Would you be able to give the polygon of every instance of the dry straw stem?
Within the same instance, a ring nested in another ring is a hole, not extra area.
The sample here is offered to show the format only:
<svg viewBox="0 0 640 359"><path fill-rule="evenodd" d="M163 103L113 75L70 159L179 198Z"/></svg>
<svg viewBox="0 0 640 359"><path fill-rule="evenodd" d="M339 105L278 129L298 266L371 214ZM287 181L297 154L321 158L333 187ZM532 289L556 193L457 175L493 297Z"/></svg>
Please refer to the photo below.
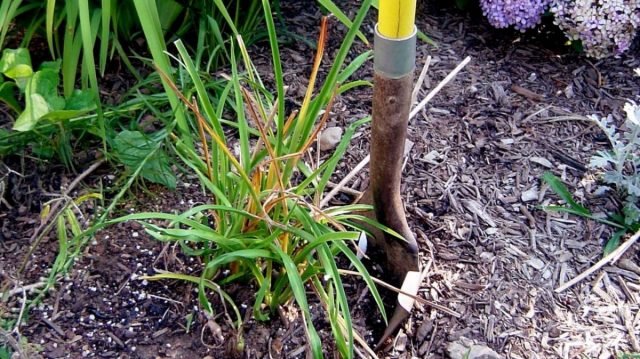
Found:
<svg viewBox="0 0 640 359"><path fill-rule="evenodd" d="M61 197L65 199L64 201L56 201L53 205L48 214L33 233L29 241L32 244L17 272L19 276L24 270L29 261L29 259L41 241L49 232L52 229L55 222L51 219L57 218L60 213L66 208L69 202L71 202L70 195L74 189L78 186L81 181L104 163L104 160L99 160L93 164L71 182Z"/></svg>
<svg viewBox="0 0 640 359"><path fill-rule="evenodd" d="M579 275L555 289L555 293L560 293L578 283L583 280L591 274L599 269L605 265L609 263L614 263L637 241L640 237L640 230L633 235L633 236L623 243L616 249L608 255L599 261L591 267Z"/></svg>
<svg viewBox="0 0 640 359"><path fill-rule="evenodd" d="M6 331L0 327L0 342L9 346L13 349L14 353L10 358L21 359L29 359L28 354L23 351L19 341L13 338L12 334Z"/></svg>
<svg viewBox="0 0 640 359"><path fill-rule="evenodd" d="M319 207L322 208L326 206L332 198L346 186L351 180L354 177L368 164L370 159L370 155L367 155L361 162L357 164L355 168L351 171L325 196L320 203Z"/></svg>
<svg viewBox="0 0 640 359"><path fill-rule="evenodd" d="M427 105L434 96L446 85L471 61L471 57L467 56L462 62L458 64L454 70L450 73L415 107L411 112L409 116L410 120Z"/></svg>
<svg viewBox="0 0 640 359"><path fill-rule="evenodd" d="M415 117L445 85L446 85L470 62L471 58L467 57L432 90L427 95L411 112L409 116L409 120ZM331 199L346 186L347 183L369 163L370 159L370 155L367 155L361 162L357 164L355 168L346 175L322 200L320 204L320 208L326 206ZM420 76L413 91L412 97L415 98L419 92L420 87L421 88L431 61L431 57L428 57Z"/></svg>
<svg viewBox="0 0 640 359"><path fill-rule="evenodd" d="M417 100L419 93L423 86L432 59L429 55L426 60L422 70L416 83L411 97L412 101L411 103L414 104L418 101Z"/></svg>
<svg viewBox="0 0 640 359"><path fill-rule="evenodd" d="M377 284L382 286L399 294L405 295L423 304L431 307L456 318L461 318L461 314L444 306L441 305L403 291L402 290L379 279L372 277L371 279ZM342 269L338 269L338 273L349 275L362 276L362 274L358 272Z"/></svg>

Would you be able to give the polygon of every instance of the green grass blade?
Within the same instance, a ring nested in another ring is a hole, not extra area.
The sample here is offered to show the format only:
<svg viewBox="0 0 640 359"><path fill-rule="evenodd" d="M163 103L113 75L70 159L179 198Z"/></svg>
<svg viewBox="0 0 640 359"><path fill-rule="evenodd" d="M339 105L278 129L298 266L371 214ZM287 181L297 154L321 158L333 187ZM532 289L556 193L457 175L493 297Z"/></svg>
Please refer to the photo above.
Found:
<svg viewBox="0 0 640 359"><path fill-rule="evenodd" d="M47 42L51 53L52 58L56 59L56 55L54 49L53 37L54 25L54 16L55 12L56 0L47 0L46 11L46 22L45 20Z"/></svg>
<svg viewBox="0 0 640 359"><path fill-rule="evenodd" d="M61 212L56 218L57 222L57 237L59 245L59 251L51 270L54 273L59 273L63 267L68 255L68 242L69 244L67 233L66 222L64 217Z"/></svg>
<svg viewBox="0 0 640 359"><path fill-rule="evenodd" d="M153 58L155 65L171 79L173 71L171 69L165 46L164 38L159 18L158 11L155 0L136 0L134 3L148 46ZM173 91L166 78L162 78L163 87L168 98L175 115L177 125L183 140L189 147L193 147L193 142L191 136L191 132L183 106L178 97Z"/></svg>
<svg viewBox="0 0 640 359"><path fill-rule="evenodd" d="M246 249L242 250L238 250L229 252L224 254L217 257L206 265L205 270L212 269L223 265L229 263L240 260L249 259L253 260L254 264L257 259L263 259L278 260L279 258L270 251L265 249Z"/></svg>
<svg viewBox="0 0 640 359"><path fill-rule="evenodd" d="M227 293L223 291L221 287L214 283L208 280L202 280L201 278L184 274L175 273L167 272L163 272L154 275L148 276L143 276L139 278L142 280L154 281L161 280L179 280L192 283L197 284L203 283L203 286L220 294L227 303L230 304L233 310L236 317L236 326L239 327L242 322L242 317L239 310L231 298Z"/></svg>
<svg viewBox="0 0 640 359"><path fill-rule="evenodd" d="M99 93L99 86L97 78L93 53L93 48L95 36L93 36L92 26L92 22L89 11L89 5L88 0L79 0L78 5L78 13L82 36L83 56L84 61L83 62L87 69L92 91L96 102L98 119L98 126L102 140L104 153L107 153L107 136ZM97 25L95 28L97 34Z"/></svg>
<svg viewBox="0 0 640 359"><path fill-rule="evenodd" d="M0 48L4 48L4 41L6 37L9 27L13 21L17 11L19 7L23 0L5 0L1 2L0 9Z"/></svg>
<svg viewBox="0 0 640 359"><path fill-rule="evenodd" d="M543 179L557 195L569 205L573 212L580 215L585 216L591 215L591 212L586 208L579 204L574 200L572 195L562 181L556 176L549 172L544 172Z"/></svg>
<svg viewBox="0 0 640 359"><path fill-rule="evenodd" d="M373 51L370 50L363 53L358 56L347 66L344 69L339 75L337 79L338 83L342 83L346 81L359 69L368 61L373 59Z"/></svg>
<svg viewBox="0 0 640 359"><path fill-rule="evenodd" d="M359 80L361 81L356 81L350 82L340 86L338 89L337 94L339 95L358 87L373 87L373 83L369 82L371 81Z"/></svg>
<svg viewBox="0 0 640 359"><path fill-rule="evenodd" d="M103 77L105 72L107 62L108 52L109 39L110 35L111 13L112 6L111 5L111 0L102 0L102 10L101 30L100 48L99 57L100 73Z"/></svg>
<svg viewBox="0 0 640 359"><path fill-rule="evenodd" d="M344 326L347 333L342 333L340 326L340 320L338 316L331 324L337 327L334 331L338 347L342 347L342 356L348 358L353 358L354 354L354 340L353 335L352 322L347 298L334 256L327 244L322 244L319 249L323 266L326 272L330 277L336 292L339 308L330 308L330 310L334 310L339 317L341 312L344 322ZM344 334L348 335L345 344Z"/></svg>
<svg viewBox="0 0 640 359"><path fill-rule="evenodd" d="M346 255L349 260L360 274L367 285L380 311L385 323L387 323L387 317L383 301L371 276L366 268L353 252L348 247L345 243L339 241L335 241L334 244L340 251Z"/></svg>
<svg viewBox="0 0 640 359"><path fill-rule="evenodd" d="M624 229L628 228L623 224L605 219L604 218L595 216L590 213L586 214L582 211L567 207L557 206L544 206L543 209L546 210L558 212L562 212L571 214L579 216L585 218L591 219L598 222L609 225L616 228Z"/></svg>
<svg viewBox="0 0 640 359"><path fill-rule="evenodd" d="M72 94L75 86L78 64L82 48L82 39L80 31L76 31L76 27L78 16L78 4L74 1L65 1L66 21L66 25L63 40L62 71L63 87L63 91L65 98L69 98Z"/></svg>
<svg viewBox="0 0 640 359"><path fill-rule="evenodd" d="M245 105L242 92L235 54L232 44L231 56L232 80L237 111L236 112L237 121L239 133L240 155L241 164L246 172L251 172L250 146L247 120L245 114ZM261 121L261 119L257 118L253 121Z"/></svg>
<svg viewBox="0 0 640 359"><path fill-rule="evenodd" d="M341 22L349 29L353 26L353 23L344 13L333 1L329 0L318 0L318 4L319 3L330 12ZM367 45L370 45L365 35L358 29L357 35L360 40Z"/></svg>
<svg viewBox="0 0 640 359"><path fill-rule="evenodd" d="M195 87L197 96L204 113L212 126L213 130L224 140L224 132L209 97L201 78L186 48L181 40L174 41L174 43L180 55L182 61Z"/></svg>
<svg viewBox="0 0 640 359"><path fill-rule="evenodd" d="M290 152L296 152L299 148L300 144L295 139L300 138L305 139L309 137L316 119L321 110L328 104L330 99L335 91L340 73L350 49L354 41L357 31L361 25L365 18L371 5L371 0L364 0L353 22L353 25L345 36L333 64L317 97L312 101L307 115L308 119L302 119L303 123L295 128L294 132L294 140L289 149ZM293 162L289 162L288 166L284 172L284 176L288 177L293 170Z"/></svg>
<svg viewBox="0 0 640 359"><path fill-rule="evenodd" d="M286 269L286 273L294 296L303 314L303 318L306 325L306 332L309 346L313 357L318 359L323 357L322 348L322 344L316 330L313 325L312 319L306 297L304 285L296 266L289 256L276 244L272 244L272 250L277 253Z"/></svg>
<svg viewBox="0 0 640 359"><path fill-rule="evenodd" d="M236 22L232 19L225 5L222 0L213 0L213 2L216 6L218 10L223 17L227 23L227 24L232 31L232 32L236 37L240 34L237 29L235 25Z"/></svg>
<svg viewBox="0 0 640 359"><path fill-rule="evenodd" d="M285 114L285 105L284 78L275 25L272 15L270 4L268 0L262 0L269 40L272 56L274 75L276 83L276 87L278 103L277 119L276 124L278 131L277 130L276 147L276 154L280 155L282 154L283 142L282 133L284 128Z"/></svg>
<svg viewBox="0 0 640 359"><path fill-rule="evenodd" d="M611 253L617 248L619 247L622 237L626 232L626 230L622 229L624 230L619 230L614 232L611 237L607 242L603 250L603 257L607 256Z"/></svg>

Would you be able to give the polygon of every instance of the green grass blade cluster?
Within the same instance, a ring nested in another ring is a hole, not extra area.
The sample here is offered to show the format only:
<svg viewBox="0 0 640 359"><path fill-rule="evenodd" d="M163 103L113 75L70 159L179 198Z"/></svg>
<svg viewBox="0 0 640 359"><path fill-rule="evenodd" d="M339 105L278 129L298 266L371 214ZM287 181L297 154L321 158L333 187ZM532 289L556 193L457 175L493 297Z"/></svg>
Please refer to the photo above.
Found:
<svg viewBox="0 0 640 359"><path fill-rule="evenodd" d="M367 210L362 205L343 210L322 210L314 204L346 150L350 138L358 127L370 119L364 119L352 124L334 154L317 168L310 168L303 160L324 122L334 98L340 91L368 84L361 81L349 81L350 76L372 56L369 52L357 57L351 64L345 64L345 59L372 1L365 1L355 18L324 83L313 96L319 60L314 66L308 95L298 112L284 114L284 79L275 24L269 2L262 1L264 16L273 60L275 95L265 87L239 34L230 40L231 74L218 97L210 93L196 62L183 41L174 42L178 55L173 75L158 66L166 85L179 100L193 134L184 135L179 127L171 134L172 146L181 160L196 173L211 200L210 204L196 207L180 215L153 213L130 215L117 220L139 220L156 240L178 243L185 254L200 257L204 265L197 283L200 287L199 300L209 314L214 316L216 309L209 295L216 295L218 288L207 295L210 283L253 282L257 288L253 310L255 319L266 320L281 307L295 301L300 311L312 357L322 357L324 348L314 324L310 299L319 300L330 321L336 349L343 358L354 357L354 334L347 300L335 255L342 253L347 264L351 264L361 273L383 312L382 300L369 274L352 249L359 235L359 230L351 230L348 213ZM170 220L169 225L161 227L150 223L151 218ZM316 59L322 59L324 44L319 43ZM323 24L319 41L326 41L326 28ZM139 13L144 10L141 1L137 3ZM167 278L166 272L151 279ZM156 26L150 18L148 28ZM174 273L172 279L185 275ZM174 81L180 79L180 87Z"/></svg>

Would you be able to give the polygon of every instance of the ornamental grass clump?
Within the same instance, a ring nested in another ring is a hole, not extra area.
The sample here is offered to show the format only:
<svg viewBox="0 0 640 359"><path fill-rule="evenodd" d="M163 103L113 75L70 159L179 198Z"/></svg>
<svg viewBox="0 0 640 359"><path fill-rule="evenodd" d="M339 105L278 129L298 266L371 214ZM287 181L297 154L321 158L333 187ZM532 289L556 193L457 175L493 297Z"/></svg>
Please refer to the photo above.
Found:
<svg viewBox="0 0 640 359"><path fill-rule="evenodd" d="M542 16L547 10L552 0L480 0L480 4L483 12L492 26L499 28L506 28L512 26L518 30L523 31L534 28L540 23Z"/></svg>
<svg viewBox="0 0 640 359"><path fill-rule="evenodd" d="M628 50L640 26L640 0L579 0L575 1L555 0L549 10L556 16L554 21L565 33L570 40L580 41L585 52L589 57L600 58L620 54Z"/></svg>
<svg viewBox="0 0 640 359"><path fill-rule="evenodd" d="M200 71L181 41L175 42L179 55L176 59L182 70L180 86L176 84L158 67L164 80L185 107L195 139L183 138L178 131L170 135L176 153L188 167L197 174L209 203L197 206L182 214L152 213L131 214L116 221L139 220L153 238L178 245L187 256L194 257L203 265L196 274L166 272L146 277L146 280L183 280L197 284L199 301L208 319L207 328L220 328L214 322L221 313L229 325L236 328L235 349L243 351L242 327L244 316L223 285L235 283L255 290L252 308L253 318L268 321L284 307L292 309L295 300L297 315L305 330L310 356L320 358L328 343L323 344L315 328L315 313L327 318L335 341L335 350L342 358L354 358L354 343L359 343L367 350L366 343L352 328L348 302L341 276L348 273L338 268L337 256L343 257L347 266L353 266L364 279L385 319L383 304L372 279L358 257L356 241L362 232L355 221L368 221L361 213L372 207L359 204L321 209L319 203L325 188L357 128L369 120L364 118L349 126L333 155L321 163L309 151L329 117L335 97L354 87L371 84L365 81L348 81L351 75L372 56L370 51L358 56L349 65L344 66L349 50L372 1L365 0L343 42L321 87L316 85L327 34L327 24L324 18L307 91L299 111L285 115L285 93L284 78L276 33L269 2L262 0L271 49L275 95L264 84L239 35L230 44L231 68L223 92L213 101L207 91ZM216 306L212 303L215 297L221 298L226 310ZM316 310L311 311L310 298L319 302ZM241 58L236 61L234 48L239 50ZM157 224L158 219L165 221L162 226Z"/></svg>

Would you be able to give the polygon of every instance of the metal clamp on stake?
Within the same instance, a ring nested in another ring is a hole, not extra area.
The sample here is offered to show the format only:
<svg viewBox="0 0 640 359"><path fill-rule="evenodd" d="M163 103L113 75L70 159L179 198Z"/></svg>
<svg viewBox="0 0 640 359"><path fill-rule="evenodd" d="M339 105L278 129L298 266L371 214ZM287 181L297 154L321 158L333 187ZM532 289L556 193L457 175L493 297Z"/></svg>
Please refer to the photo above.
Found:
<svg viewBox="0 0 640 359"><path fill-rule="evenodd" d="M411 73L415 70L416 47L417 29L414 25L413 33L408 37L400 39L390 38L386 37L379 32L378 25L376 25L375 29L374 46L375 50L374 59L374 70L380 75L393 79L397 79L405 76Z"/></svg>

